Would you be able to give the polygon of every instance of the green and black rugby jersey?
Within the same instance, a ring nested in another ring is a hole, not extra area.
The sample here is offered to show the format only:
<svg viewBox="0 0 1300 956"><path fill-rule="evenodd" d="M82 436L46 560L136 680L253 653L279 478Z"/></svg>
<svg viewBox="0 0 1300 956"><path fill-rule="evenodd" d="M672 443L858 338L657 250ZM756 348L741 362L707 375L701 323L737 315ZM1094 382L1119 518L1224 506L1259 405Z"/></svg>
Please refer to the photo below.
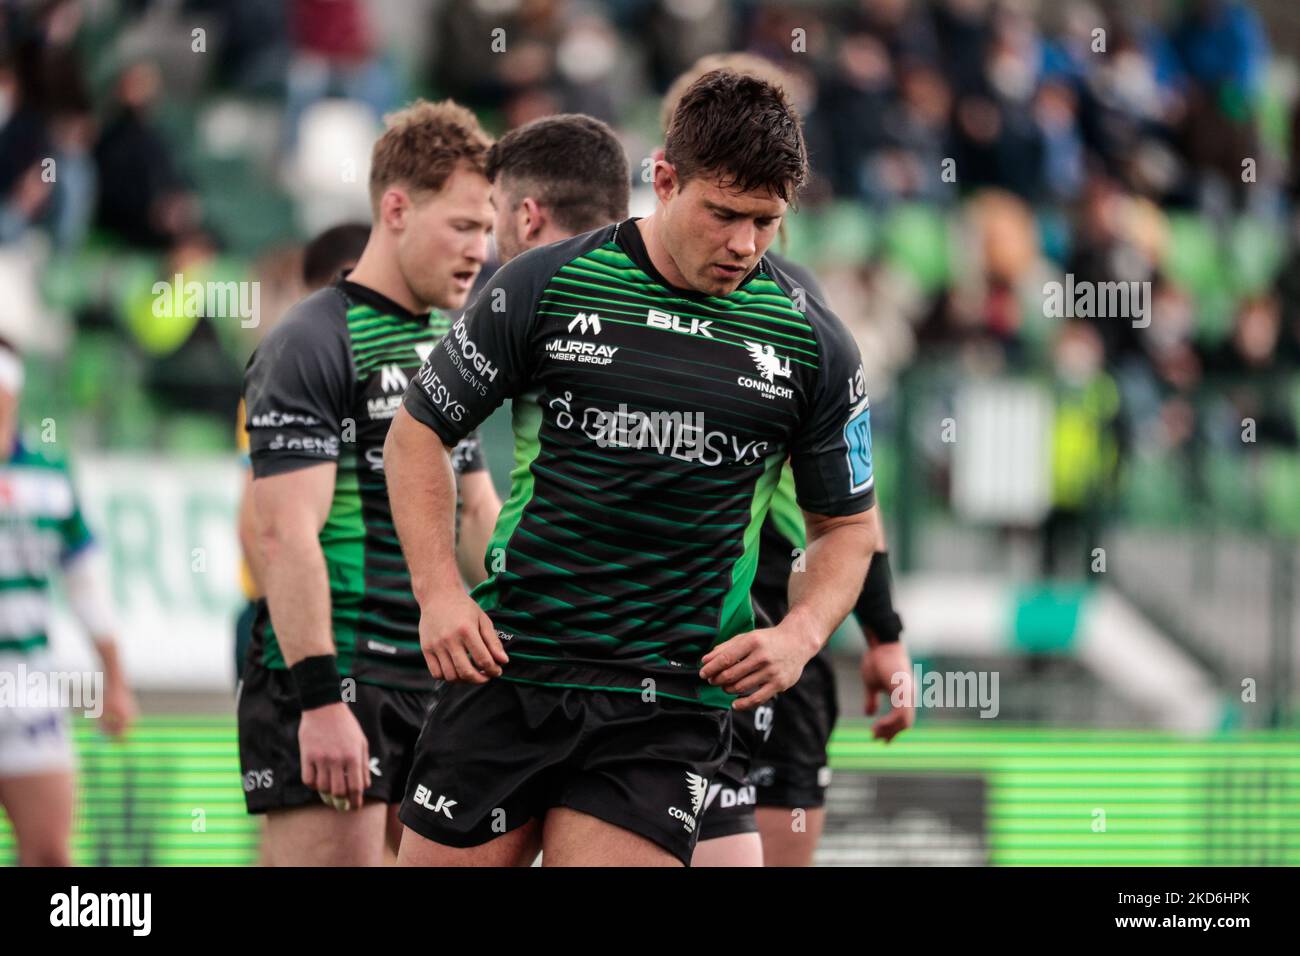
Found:
<svg viewBox="0 0 1300 956"><path fill-rule="evenodd" d="M398 688L425 687L432 682L417 642L419 612L392 519L383 470L383 443L408 384L451 323L444 315L413 313L375 291L345 279L312 294L294 306L267 335L250 360L243 383L253 477L260 478L332 461L338 465L331 508L319 538L328 571L333 634L341 673L369 683ZM253 659L276 669L286 665L274 633L272 615L263 602L254 625ZM467 432L453 459L459 475L485 468L476 435Z"/></svg>
<svg viewBox="0 0 1300 956"><path fill-rule="evenodd" d="M52 614L49 585L55 572L66 567L94 543L83 517L65 462L18 441L8 459L0 463L0 654L28 654L48 646L48 629Z"/></svg>
<svg viewBox="0 0 1300 956"><path fill-rule="evenodd" d="M816 300L796 293L792 281L765 258L726 298L671 287L650 262L635 220L630 220L528 252L507 263L434 351L406 392L405 407L453 447L506 398L514 398L515 465L511 490L488 549L489 578L473 592L507 645L506 679L549 685L663 694L727 708L733 698L697 677L704 652L755 624L749 594L758 556L759 531L785 460L790 455L801 507L813 513L842 516L867 510L873 502L867 403L860 360L848 331Z"/></svg>

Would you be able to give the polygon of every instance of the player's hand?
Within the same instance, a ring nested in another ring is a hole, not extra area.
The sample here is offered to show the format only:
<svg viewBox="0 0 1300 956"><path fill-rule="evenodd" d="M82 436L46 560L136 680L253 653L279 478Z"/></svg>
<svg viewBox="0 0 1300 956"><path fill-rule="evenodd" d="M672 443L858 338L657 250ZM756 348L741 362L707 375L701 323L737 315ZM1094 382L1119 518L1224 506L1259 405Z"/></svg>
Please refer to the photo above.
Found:
<svg viewBox="0 0 1300 956"><path fill-rule="evenodd" d="M120 737L127 731L138 715L138 707L134 694L122 677L110 677L106 682L100 728L112 737Z"/></svg>
<svg viewBox="0 0 1300 956"><path fill-rule="evenodd" d="M338 809L359 809L362 805L364 792L371 783L368 740L347 704L340 702L303 711L298 734L303 780L305 785L321 793L326 802Z"/></svg>
<svg viewBox="0 0 1300 956"><path fill-rule="evenodd" d="M472 598L462 590L458 589L444 594L422 606L419 628L421 648L430 672L437 679L481 684L502 674L502 665L508 663L508 658L490 619Z"/></svg>
<svg viewBox="0 0 1300 956"><path fill-rule="evenodd" d="M709 651L702 659L701 678L729 693L743 695L732 704L736 710L752 710L795 684L801 675L805 665L820 648L820 641L788 617L779 626L750 631L736 636Z"/></svg>
<svg viewBox="0 0 1300 956"><path fill-rule="evenodd" d="M874 716L879 711L879 694L884 693L890 695L891 709L873 723L873 737L889 742L895 736L913 725L915 718L916 689L914 685L910 656L901 642L872 643L862 658L861 669L865 694L865 713Z"/></svg>

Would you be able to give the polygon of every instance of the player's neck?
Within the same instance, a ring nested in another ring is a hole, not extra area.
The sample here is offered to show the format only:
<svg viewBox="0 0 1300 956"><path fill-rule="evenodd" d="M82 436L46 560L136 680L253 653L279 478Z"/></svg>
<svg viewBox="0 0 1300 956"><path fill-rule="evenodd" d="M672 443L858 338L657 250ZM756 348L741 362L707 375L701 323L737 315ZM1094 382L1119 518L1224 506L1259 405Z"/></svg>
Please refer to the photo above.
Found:
<svg viewBox="0 0 1300 956"><path fill-rule="evenodd" d="M373 241L367 244L355 266L347 276L348 281L364 286L380 294L416 314L427 311L427 307L414 298L397 265L396 256L378 248Z"/></svg>
<svg viewBox="0 0 1300 956"><path fill-rule="evenodd" d="M646 252L655 268L666 281L677 288L686 289L693 288L682 273L662 242L659 233L660 219L657 211L648 217L638 220L635 224L641 235Z"/></svg>

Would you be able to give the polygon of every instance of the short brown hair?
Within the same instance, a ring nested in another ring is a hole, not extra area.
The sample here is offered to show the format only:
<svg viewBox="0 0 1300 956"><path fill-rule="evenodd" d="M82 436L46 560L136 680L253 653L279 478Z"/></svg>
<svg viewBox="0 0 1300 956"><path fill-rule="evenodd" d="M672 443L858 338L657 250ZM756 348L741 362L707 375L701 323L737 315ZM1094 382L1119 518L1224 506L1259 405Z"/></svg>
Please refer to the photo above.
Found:
<svg viewBox="0 0 1300 956"><path fill-rule="evenodd" d="M372 208L376 209L385 190L395 184L402 184L413 190L436 192L441 189L457 167L463 165L480 174L485 174L486 158L492 142L471 111L451 100L432 102L420 99L403 109L385 116L386 130L375 143L372 154L369 184Z"/></svg>
<svg viewBox="0 0 1300 956"><path fill-rule="evenodd" d="M790 87L789 75L775 63L757 54L745 52L709 53L699 59L676 78L670 85L662 100L660 115L660 132L666 132L671 122L673 114L686 90L696 81L704 75L715 70L726 69L744 75L755 77L784 89Z"/></svg>
<svg viewBox="0 0 1300 956"><path fill-rule="evenodd" d="M485 175L497 186L502 178L510 179L517 200L528 194L549 210L560 226L576 235L627 218L630 195L630 168L622 146L608 125L592 117L579 114L560 114L540 118L509 132L490 149Z"/></svg>
<svg viewBox="0 0 1300 956"><path fill-rule="evenodd" d="M723 188L746 192L763 188L790 203L808 179L808 158L799 117L780 85L726 68L707 72L688 87L675 109L666 134L665 160L675 167L681 184L703 173L721 174Z"/></svg>

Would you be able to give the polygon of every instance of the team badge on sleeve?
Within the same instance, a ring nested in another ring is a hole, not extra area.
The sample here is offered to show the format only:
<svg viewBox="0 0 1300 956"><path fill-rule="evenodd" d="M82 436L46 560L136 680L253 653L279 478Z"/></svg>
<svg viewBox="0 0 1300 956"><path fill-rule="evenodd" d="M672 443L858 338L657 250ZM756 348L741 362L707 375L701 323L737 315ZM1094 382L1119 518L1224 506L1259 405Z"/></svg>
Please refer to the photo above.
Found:
<svg viewBox="0 0 1300 956"><path fill-rule="evenodd" d="M847 450L847 458L849 467L850 493L857 493L871 486L873 480L869 406L865 399L850 414L844 428L844 437Z"/></svg>

